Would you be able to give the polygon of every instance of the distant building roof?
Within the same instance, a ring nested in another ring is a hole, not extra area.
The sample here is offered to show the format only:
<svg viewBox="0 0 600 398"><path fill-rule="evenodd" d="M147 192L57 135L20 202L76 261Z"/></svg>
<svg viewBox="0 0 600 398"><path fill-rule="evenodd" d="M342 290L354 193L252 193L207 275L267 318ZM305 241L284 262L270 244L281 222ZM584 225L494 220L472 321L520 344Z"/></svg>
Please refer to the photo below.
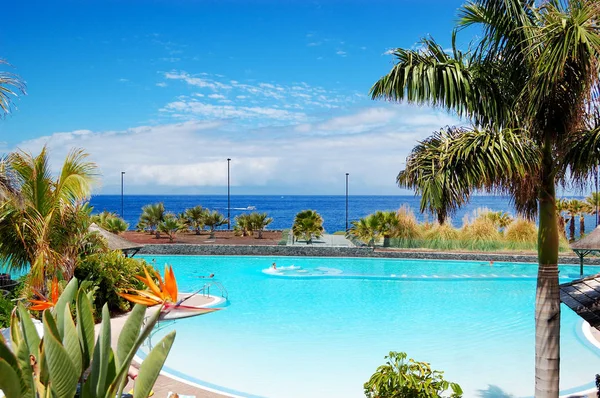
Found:
<svg viewBox="0 0 600 398"><path fill-rule="evenodd" d="M600 274L595 275L560 285L560 300L579 315L593 327L600 330Z"/></svg>
<svg viewBox="0 0 600 398"><path fill-rule="evenodd" d="M127 256L131 257L137 253L143 246L143 245L136 243L130 241L116 234L110 232L102 228L93 222L88 228L90 231L97 232L103 237L105 238L108 244L108 248L111 250L120 250Z"/></svg>

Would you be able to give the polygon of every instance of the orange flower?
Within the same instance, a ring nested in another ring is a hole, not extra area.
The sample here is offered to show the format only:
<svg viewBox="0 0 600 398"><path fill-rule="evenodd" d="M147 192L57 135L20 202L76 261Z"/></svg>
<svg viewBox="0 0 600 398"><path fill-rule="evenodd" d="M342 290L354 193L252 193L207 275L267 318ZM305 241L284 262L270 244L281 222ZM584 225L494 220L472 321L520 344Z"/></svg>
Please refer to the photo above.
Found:
<svg viewBox="0 0 600 398"><path fill-rule="evenodd" d="M154 271L156 277L158 281L158 286L150 275L146 267L144 269L145 277L140 276L136 276L136 278L143 282L147 286L149 290L132 290L135 294L119 293L120 296L132 302L149 306L168 303L176 303L178 299L178 290L172 267L166 265L164 282L160 275L157 271Z"/></svg>
<svg viewBox="0 0 600 398"><path fill-rule="evenodd" d="M33 310L42 311L46 309L53 308L56 304L58 300L59 296L59 287L57 278L55 276L52 281L51 286L51 298L50 300L40 292L33 288L34 293L39 299L31 299L30 302L32 304L29 309Z"/></svg>

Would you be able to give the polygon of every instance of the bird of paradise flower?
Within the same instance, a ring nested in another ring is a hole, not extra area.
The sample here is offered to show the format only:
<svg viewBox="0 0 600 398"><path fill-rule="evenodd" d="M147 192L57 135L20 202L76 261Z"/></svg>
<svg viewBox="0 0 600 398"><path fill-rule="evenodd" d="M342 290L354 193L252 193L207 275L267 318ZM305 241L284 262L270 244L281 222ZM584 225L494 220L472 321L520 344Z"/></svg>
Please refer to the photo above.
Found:
<svg viewBox="0 0 600 398"><path fill-rule="evenodd" d="M31 299L29 300L32 305L30 306L30 310L43 311L47 309L53 308L56 304L59 298L59 285L58 281L56 277L54 277L51 284L50 289L50 298L47 297L38 290L33 288L33 292L38 299Z"/></svg>
<svg viewBox="0 0 600 398"><path fill-rule="evenodd" d="M209 308L197 306L187 306L182 304L188 297L178 300L178 289L172 266L165 265L164 280L158 271L154 270L153 271L158 283L157 285L146 267L144 267L145 277L141 276L136 276L137 279L141 281L147 286L148 290L130 290L136 294L123 293L119 293L120 296L132 302L149 306L162 305L160 319L175 319L201 315L217 311L221 308Z"/></svg>

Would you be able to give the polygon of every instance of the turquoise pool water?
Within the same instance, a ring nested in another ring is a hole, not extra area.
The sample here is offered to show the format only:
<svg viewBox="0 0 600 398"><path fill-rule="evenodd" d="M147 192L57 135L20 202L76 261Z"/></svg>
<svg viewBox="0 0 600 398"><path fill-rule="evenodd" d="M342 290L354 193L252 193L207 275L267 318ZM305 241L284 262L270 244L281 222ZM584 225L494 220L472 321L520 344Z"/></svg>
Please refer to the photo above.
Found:
<svg viewBox="0 0 600 398"><path fill-rule="evenodd" d="M446 378L462 385L466 397L532 396L534 381L534 307L536 264L495 263L414 260L337 258L146 256L147 261L155 260L159 269L166 263L173 265L181 291L195 291L206 281L197 277L212 273L229 291L229 304L223 311L166 325L153 338L154 343L172 329L177 329L177 336L166 365L171 372L201 384L246 396L277 397L363 397L363 384L383 361L388 351L404 351L417 360L430 362L433 368L445 371ZM579 387L592 387L594 375L600 371L600 354L581 336L581 320L563 305L562 317L561 390L568 392ZM577 267L561 267L561 277L565 281L578 272ZM274 274L267 271L274 261L279 270ZM508 395L489 395L498 388Z"/></svg>

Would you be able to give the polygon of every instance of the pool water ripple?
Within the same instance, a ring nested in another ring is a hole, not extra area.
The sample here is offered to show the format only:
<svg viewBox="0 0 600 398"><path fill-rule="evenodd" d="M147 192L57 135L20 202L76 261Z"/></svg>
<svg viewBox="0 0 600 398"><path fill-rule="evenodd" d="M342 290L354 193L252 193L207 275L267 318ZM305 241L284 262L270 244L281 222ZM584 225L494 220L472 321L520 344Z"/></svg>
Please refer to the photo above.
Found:
<svg viewBox="0 0 600 398"><path fill-rule="evenodd" d="M433 368L445 371L447 378L462 385L466 397L482 396L481 391L493 385L514 396L529 396L533 395L535 265L498 263L491 267L489 263L384 259L312 258L155 256L157 265L173 264L181 291L195 291L204 281L196 276L213 274L229 291L230 305L222 311L204 316L180 321L156 334L155 341L173 328L177 329L177 337L167 362L168 367L205 382L253 395L270 397L363 397L362 385L383 361L388 351L404 351L417 360L431 362ZM575 333L582 322L568 308L562 307L562 354L561 389L590 385L600 362L598 350L583 343ZM293 266L308 272L275 275L266 271L275 260L278 268ZM574 273L575 267L562 267L561 276ZM317 276L318 268L341 270Z"/></svg>

